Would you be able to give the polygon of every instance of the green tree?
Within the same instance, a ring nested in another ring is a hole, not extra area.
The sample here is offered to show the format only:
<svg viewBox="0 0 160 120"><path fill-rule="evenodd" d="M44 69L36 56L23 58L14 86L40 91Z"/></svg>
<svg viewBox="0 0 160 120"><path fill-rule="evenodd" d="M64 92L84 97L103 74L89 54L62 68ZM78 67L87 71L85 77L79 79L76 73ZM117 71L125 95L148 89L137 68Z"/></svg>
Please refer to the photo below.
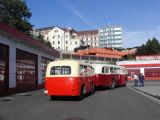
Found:
<svg viewBox="0 0 160 120"><path fill-rule="evenodd" d="M151 41L150 39L146 42L145 46L144 44L140 47L137 49L137 51L136 55L155 55L160 54L160 45L159 41L155 38L154 37Z"/></svg>
<svg viewBox="0 0 160 120"><path fill-rule="evenodd" d="M50 42L46 40L44 40L44 38L40 32L39 35L37 37L33 37L38 40L44 44L50 47L52 47Z"/></svg>
<svg viewBox="0 0 160 120"><path fill-rule="evenodd" d="M31 29L32 31L32 26L29 22L28 20L29 20L32 15L32 14L28 8L26 4L25 0L0 0L0 10L1 10L0 14L1 20L5 22L11 26L15 28L28 34L30 34Z"/></svg>

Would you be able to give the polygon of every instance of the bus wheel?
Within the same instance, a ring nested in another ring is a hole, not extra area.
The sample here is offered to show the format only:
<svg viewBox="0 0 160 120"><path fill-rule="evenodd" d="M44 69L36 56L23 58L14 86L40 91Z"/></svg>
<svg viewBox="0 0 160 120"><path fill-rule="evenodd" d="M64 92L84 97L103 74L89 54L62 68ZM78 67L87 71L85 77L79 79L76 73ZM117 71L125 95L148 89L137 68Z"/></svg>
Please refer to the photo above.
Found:
<svg viewBox="0 0 160 120"><path fill-rule="evenodd" d="M82 86L79 98L79 100L83 100L84 98L84 86Z"/></svg>
<svg viewBox="0 0 160 120"><path fill-rule="evenodd" d="M115 87L115 80L112 80L111 90L112 89L116 88Z"/></svg>
<svg viewBox="0 0 160 120"><path fill-rule="evenodd" d="M95 92L95 87L93 83L92 82L92 87L91 94L92 96Z"/></svg>
<svg viewBox="0 0 160 120"><path fill-rule="evenodd" d="M50 101L54 100L54 96L50 96Z"/></svg>
<svg viewBox="0 0 160 120"><path fill-rule="evenodd" d="M125 80L124 87L128 86L127 85L127 80Z"/></svg>
<svg viewBox="0 0 160 120"><path fill-rule="evenodd" d="M123 85L123 87L126 87L126 81Z"/></svg>

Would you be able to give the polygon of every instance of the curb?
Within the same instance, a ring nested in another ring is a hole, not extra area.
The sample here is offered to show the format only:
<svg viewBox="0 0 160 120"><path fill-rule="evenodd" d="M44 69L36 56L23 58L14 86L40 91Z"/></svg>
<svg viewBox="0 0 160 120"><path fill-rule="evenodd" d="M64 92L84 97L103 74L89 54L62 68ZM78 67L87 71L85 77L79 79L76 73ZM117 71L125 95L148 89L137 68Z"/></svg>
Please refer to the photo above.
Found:
<svg viewBox="0 0 160 120"><path fill-rule="evenodd" d="M143 91L130 86L128 86L126 87L137 93L144 96L153 101L159 104L160 104L160 96L156 96Z"/></svg>

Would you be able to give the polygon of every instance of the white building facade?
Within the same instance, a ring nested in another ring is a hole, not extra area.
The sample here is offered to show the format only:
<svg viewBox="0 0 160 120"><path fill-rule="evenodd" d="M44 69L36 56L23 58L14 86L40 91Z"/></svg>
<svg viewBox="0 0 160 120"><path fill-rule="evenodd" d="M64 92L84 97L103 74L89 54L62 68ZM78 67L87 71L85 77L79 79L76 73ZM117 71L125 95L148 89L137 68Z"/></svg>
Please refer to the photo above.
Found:
<svg viewBox="0 0 160 120"><path fill-rule="evenodd" d="M107 27L103 27L99 29L99 43L100 47L115 48L122 48L122 27L120 26L105 26Z"/></svg>
<svg viewBox="0 0 160 120"><path fill-rule="evenodd" d="M99 43L98 30L89 30L87 31L81 31L77 32L78 39L81 41L82 45L88 46L88 45L93 48L98 47L99 47Z"/></svg>
<svg viewBox="0 0 160 120"><path fill-rule="evenodd" d="M44 36L44 39L50 41L51 44L53 48L58 50L61 51L74 51L74 47L75 48L80 46L80 42L78 38L77 39L77 34L75 30L71 28L67 28L53 27L48 27L48 29L46 28L41 29L37 29L38 32L41 33L42 36Z"/></svg>

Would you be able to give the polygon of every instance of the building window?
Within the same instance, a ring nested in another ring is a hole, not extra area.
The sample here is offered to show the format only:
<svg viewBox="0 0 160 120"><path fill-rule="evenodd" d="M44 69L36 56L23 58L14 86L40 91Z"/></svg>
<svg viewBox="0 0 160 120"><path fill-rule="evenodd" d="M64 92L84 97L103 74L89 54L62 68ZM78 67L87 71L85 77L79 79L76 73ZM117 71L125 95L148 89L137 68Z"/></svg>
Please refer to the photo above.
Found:
<svg viewBox="0 0 160 120"><path fill-rule="evenodd" d="M66 47L66 52L68 49L68 47Z"/></svg>
<svg viewBox="0 0 160 120"><path fill-rule="evenodd" d="M60 37L60 35L58 35L58 40Z"/></svg>
<svg viewBox="0 0 160 120"><path fill-rule="evenodd" d="M58 41L58 44L60 44L60 41Z"/></svg>
<svg viewBox="0 0 160 120"><path fill-rule="evenodd" d="M68 41L66 41L66 44L68 44Z"/></svg>
<svg viewBox="0 0 160 120"><path fill-rule="evenodd" d="M77 45L77 41L75 41L75 45Z"/></svg>
<svg viewBox="0 0 160 120"><path fill-rule="evenodd" d="M54 30L55 33L59 32L57 31L59 30Z"/></svg>

